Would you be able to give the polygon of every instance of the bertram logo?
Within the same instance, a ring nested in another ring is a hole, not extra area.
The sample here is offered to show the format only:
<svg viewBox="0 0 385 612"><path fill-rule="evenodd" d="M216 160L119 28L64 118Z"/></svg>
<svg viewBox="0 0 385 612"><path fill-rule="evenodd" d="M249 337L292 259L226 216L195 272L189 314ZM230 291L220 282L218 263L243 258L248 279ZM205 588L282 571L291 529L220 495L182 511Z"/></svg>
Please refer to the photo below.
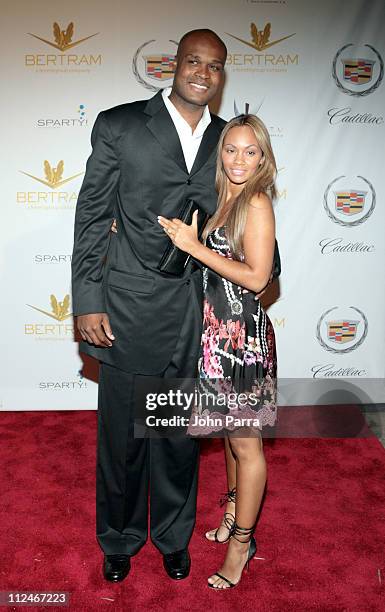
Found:
<svg viewBox="0 0 385 612"><path fill-rule="evenodd" d="M329 218L336 224L346 227L355 227L365 222L373 213L376 203L376 194L372 183L367 179L362 176L358 175L352 179L342 175L329 182L324 194L324 208Z"/></svg>
<svg viewBox="0 0 385 612"><path fill-rule="evenodd" d="M75 109L66 116L62 117L55 117L53 116L45 118L39 118L36 122L36 127L41 128L53 128L84 127L88 126L88 121L86 113L86 108L85 104L79 104L75 115Z"/></svg>
<svg viewBox="0 0 385 612"><path fill-rule="evenodd" d="M267 23L264 28L265 29L259 31L253 22L251 25L251 42L245 40L234 35L226 33L235 39L259 51L267 49L295 35L295 33L282 37L274 41L269 42L271 31L271 23Z"/></svg>
<svg viewBox="0 0 385 612"><path fill-rule="evenodd" d="M20 172L49 187L52 189L56 189L69 182L82 175L85 172L78 173L69 177L64 179L62 178L64 170L64 161L60 160L55 168L45 159L44 164L45 179L40 178L28 173L21 171Z"/></svg>
<svg viewBox="0 0 385 612"><path fill-rule="evenodd" d="M58 321L62 321L66 320L71 317L72 317L72 313L69 312L70 298L69 294L65 295L63 301L58 301L55 295L51 293L50 300L51 308L51 312L39 308L28 304L27 305L31 308L48 316Z"/></svg>
<svg viewBox="0 0 385 612"><path fill-rule="evenodd" d="M156 53L142 56L142 52L146 47L146 51L151 51L151 46L148 50L149 46L157 41L154 39L144 43L138 48L133 57L132 64L132 69L135 77L140 84L147 89L156 92L168 85L168 81L173 79L175 71L175 62L176 54L168 52ZM167 43L172 43L178 45L176 41L170 39Z"/></svg>
<svg viewBox="0 0 385 612"><path fill-rule="evenodd" d="M299 61L299 54L289 54L255 53L251 54L229 53L227 60L227 64L233 66L233 70L240 71L280 72L286 72L289 65L298 65ZM250 41L234 34L226 32L227 35L245 45L259 52L264 51L293 37L296 33L282 36L270 41L271 31L272 30L271 23L267 23L262 30L259 31L255 23L251 23L250 30Z"/></svg>
<svg viewBox="0 0 385 612"><path fill-rule="evenodd" d="M43 161L44 178L32 174L21 170L20 173L49 188L51 192L43 191L19 191L16 195L16 200L18 204L28 205L33 208L53 208L48 205L56 205L61 209L73 209L76 204L78 194L76 192L58 191L59 188L68 183L83 175L84 172L77 173L63 179L64 169L64 161L60 160L56 165L51 164L48 160Z"/></svg>
<svg viewBox="0 0 385 612"><path fill-rule="evenodd" d="M329 309L322 314L317 323L316 334L317 340L324 349L330 352L341 354L345 354L357 349L365 341L368 331L368 322L364 313L356 307L342 308L336 306Z"/></svg>
<svg viewBox="0 0 385 612"><path fill-rule="evenodd" d="M361 97L373 93L379 86L383 80L384 70L384 66L382 58L378 51L372 46L368 44L360 46L349 43L340 48L334 56L332 64L332 75L337 86L342 92L348 95Z"/></svg>
<svg viewBox="0 0 385 612"><path fill-rule="evenodd" d="M24 330L25 335L33 336L39 340L73 340L74 332L73 323L69 324L63 323L73 316L70 310L70 297L67 293L61 301L53 294L50 295L50 305L51 309L47 310L27 303L28 307L56 321L56 323L47 324L35 323L25 323Z"/></svg>
<svg viewBox="0 0 385 612"><path fill-rule="evenodd" d="M61 54L25 54L25 66L30 67L38 67L39 70L45 69L49 71L53 69L61 72L84 71L89 72L89 69L83 67L88 66L101 65L102 58L100 54L96 56L92 55L79 55L67 53L66 52L94 37L98 35L99 32L80 38L74 41L72 39L74 35L74 23L70 22L66 28L62 30L57 22L53 22L53 41L38 35L31 33L27 33L32 37L48 45L61 52ZM83 69L77 69L80 65Z"/></svg>
<svg viewBox="0 0 385 612"><path fill-rule="evenodd" d="M70 22L65 30L61 30L57 22L54 22L53 27L53 31L55 42L50 41L34 34L29 33L29 35L61 51L66 51L97 35L98 33L93 34L73 42L72 41L74 30L74 26L73 22Z"/></svg>

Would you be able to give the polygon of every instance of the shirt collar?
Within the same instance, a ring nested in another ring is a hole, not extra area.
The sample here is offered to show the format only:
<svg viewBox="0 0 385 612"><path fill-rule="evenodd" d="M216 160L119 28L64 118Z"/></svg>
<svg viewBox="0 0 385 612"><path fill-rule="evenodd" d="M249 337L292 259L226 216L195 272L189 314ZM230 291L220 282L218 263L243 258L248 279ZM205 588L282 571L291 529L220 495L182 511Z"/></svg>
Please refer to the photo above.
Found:
<svg viewBox="0 0 385 612"><path fill-rule="evenodd" d="M188 130L189 135L194 138L201 138L206 129L211 122L211 117L208 105L205 106L202 116L193 134L191 132L191 127L183 117L174 105L169 99L172 90L171 86L162 90L162 94L163 100L173 120L183 129L187 131Z"/></svg>

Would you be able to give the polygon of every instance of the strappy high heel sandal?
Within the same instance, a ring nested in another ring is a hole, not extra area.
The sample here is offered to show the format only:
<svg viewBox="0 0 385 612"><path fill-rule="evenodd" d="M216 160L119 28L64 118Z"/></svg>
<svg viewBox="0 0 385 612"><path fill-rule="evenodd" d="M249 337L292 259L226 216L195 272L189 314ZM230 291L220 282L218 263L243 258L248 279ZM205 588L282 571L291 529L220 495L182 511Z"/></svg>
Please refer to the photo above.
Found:
<svg viewBox="0 0 385 612"><path fill-rule="evenodd" d="M215 541L216 543L223 544L229 541L233 527L235 523L235 515L229 512L225 512L221 524L215 531L214 536L214 540L209 539L206 534L206 538L210 541ZM221 498L219 503L221 507L227 503L227 502L231 502L235 504L236 500L236 486L233 489L226 492ZM218 530L223 526L230 532L226 539L222 540L218 540Z"/></svg>
<svg viewBox="0 0 385 612"><path fill-rule="evenodd" d="M238 542L245 543L249 542L249 546L247 560L243 569L242 570L246 567L247 571L249 568L249 562L254 556L256 552L256 542L253 536L255 528L255 524L252 528L245 528L238 526L236 522L235 522L230 536L237 540ZM229 588L235 588L240 582L242 576L242 572L240 579L235 583L231 581L220 573L216 572L213 576L217 576L228 584L230 586L223 588L217 587L209 582L208 583L209 587L219 591L226 590ZM239 539L241 537L244 539Z"/></svg>

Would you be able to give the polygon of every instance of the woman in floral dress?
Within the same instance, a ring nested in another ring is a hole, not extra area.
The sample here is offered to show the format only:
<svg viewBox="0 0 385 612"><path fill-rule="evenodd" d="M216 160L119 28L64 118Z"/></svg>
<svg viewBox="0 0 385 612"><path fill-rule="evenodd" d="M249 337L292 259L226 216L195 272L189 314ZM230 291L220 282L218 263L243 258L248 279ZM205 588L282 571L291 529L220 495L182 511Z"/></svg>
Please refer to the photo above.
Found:
<svg viewBox="0 0 385 612"><path fill-rule="evenodd" d="M276 165L267 129L258 117L251 115L242 115L231 120L224 128L218 146L216 183L218 192L218 206L205 231L206 245L198 241L196 214L190 227L177 219L168 220L160 216L159 221L175 245L203 263L204 297L204 318L199 369L201 392L214 390L216 395L223 394L227 399L226 405L214 406L200 405L193 417L198 423L196 431L198 435L220 432L224 435L228 486L226 511L220 526L206 534L207 539L222 543L229 542L222 568L208 579L208 587L224 590L238 584L244 567L255 554L256 544L253 535L266 481L266 468L261 433L262 427L275 425L276 417L276 359L274 329L258 298L270 279L273 263L275 240L275 225L272 201L276 194L275 187Z"/></svg>

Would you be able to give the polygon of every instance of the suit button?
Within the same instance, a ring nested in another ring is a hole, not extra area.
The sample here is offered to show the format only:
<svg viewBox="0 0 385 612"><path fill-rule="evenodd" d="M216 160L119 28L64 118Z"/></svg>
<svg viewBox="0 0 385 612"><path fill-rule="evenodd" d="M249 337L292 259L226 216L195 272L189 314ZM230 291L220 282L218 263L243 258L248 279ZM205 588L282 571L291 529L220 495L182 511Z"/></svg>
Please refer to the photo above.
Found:
<svg viewBox="0 0 385 612"><path fill-rule="evenodd" d="M186 282L187 287L189 284L190 286L190 282L191 282L189 278Z"/></svg>
<svg viewBox="0 0 385 612"><path fill-rule="evenodd" d="M187 179L186 183L189 185L191 185L191 179Z"/></svg>

